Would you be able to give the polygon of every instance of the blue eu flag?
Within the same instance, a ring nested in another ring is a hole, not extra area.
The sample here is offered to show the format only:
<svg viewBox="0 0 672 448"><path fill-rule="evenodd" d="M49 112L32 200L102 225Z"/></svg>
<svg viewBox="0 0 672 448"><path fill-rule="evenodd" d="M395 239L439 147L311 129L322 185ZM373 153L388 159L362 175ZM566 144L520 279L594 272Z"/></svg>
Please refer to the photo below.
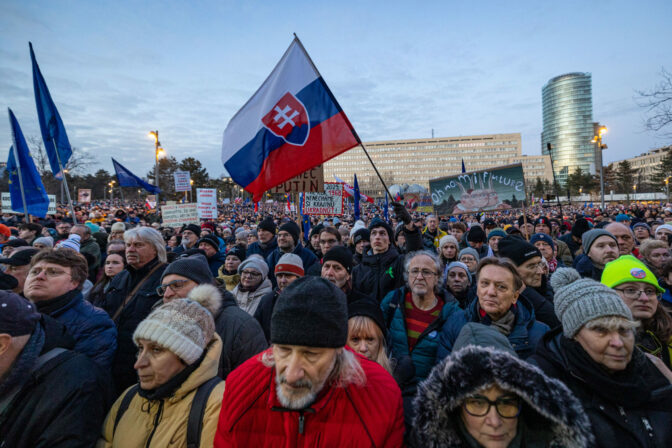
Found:
<svg viewBox="0 0 672 448"><path fill-rule="evenodd" d="M12 210L44 218L48 212L49 200L39 174L34 163L18 122L11 109L8 108L9 118L12 135L13 145L10 149L7 164L7 170L9 174L9 187Z"/></svg>

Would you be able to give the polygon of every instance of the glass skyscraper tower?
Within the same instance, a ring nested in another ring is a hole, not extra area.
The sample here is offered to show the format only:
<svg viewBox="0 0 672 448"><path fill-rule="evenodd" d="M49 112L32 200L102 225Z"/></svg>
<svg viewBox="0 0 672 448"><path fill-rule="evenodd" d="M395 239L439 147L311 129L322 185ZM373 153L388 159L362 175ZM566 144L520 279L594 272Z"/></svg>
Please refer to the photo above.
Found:
<svg viewBox="0 0 672 448"><path fill-rule="evenodd" d="M548 154L547 143L551 144L551 154L554 173L558 183L562 186L569 175L576 171L579 166L583 172L596 173L595 159L595 144L591 142L594 133L592 115L592 86L590 73L568 73L550 79L542 89L543 129L541 136L542 154Z"/></svg>

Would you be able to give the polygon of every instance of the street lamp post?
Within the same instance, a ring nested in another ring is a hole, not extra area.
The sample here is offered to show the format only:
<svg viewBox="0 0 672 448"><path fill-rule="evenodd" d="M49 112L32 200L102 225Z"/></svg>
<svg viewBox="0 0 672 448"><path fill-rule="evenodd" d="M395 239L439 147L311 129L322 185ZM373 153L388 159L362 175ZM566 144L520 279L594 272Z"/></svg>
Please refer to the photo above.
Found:
<svg viewBox="0 0 672 448"><path fill-rule="evenodd" d="M159 189L159 159L161 154L163 154L163 148L160 147L159 136L159 131L157 130L155 131L150 131L149 136L155 138L155 186ZM156 194L156 198L157 210L160 204L159 199L159 194L157 190Z"/></svg>
<svg viewBox="0 0 672 448"><path fill-rule="evenodd" d="M633 184L633 200L636 201L636 195L637 185L635 184Z"/></svg>
<svg viewBox="0 0 672 448"><path fill-rule="evenodd" d="M600 185L601 207L603 211L605 206L604 201L604 185L603 164L602 150L607 149L607 145L602 143L602 139L603 135L607 133L607 126L600 126L598 130L596 135L593 137L592 142L597 144L598 149L600 152Z"/></svg>

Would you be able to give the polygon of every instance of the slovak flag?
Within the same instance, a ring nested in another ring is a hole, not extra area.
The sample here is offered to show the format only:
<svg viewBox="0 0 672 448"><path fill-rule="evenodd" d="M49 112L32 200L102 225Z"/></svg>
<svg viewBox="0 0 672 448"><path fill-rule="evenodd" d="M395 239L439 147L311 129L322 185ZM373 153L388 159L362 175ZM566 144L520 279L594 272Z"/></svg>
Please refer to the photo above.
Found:
<svg viewBox="0 0 672 448"><path fill-rule="evenodd" d="M222 163L233 179L247 191L253 194L253 201L259 201L265 191L338 155L359 144L360 139L299 40L295 37L288 49L263 84L230 121L224 132L222 148Z"/></svg>

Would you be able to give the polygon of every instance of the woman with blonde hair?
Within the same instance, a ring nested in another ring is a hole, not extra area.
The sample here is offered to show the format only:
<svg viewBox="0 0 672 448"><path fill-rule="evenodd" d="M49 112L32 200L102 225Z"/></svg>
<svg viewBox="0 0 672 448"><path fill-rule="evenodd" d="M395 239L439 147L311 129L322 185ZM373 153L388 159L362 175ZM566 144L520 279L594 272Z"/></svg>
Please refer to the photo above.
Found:
<svg viewBox="0 0 672 448"><path fill-rule="evenodd" d="M669 247L666 242L660 240L646 239L639 247L639 252L643 261L655 275L656 277L660 277L662 274L662 270L666 263L671 259Z"/></svg>
<svg viewBox="0 0 672 448"><path fill-rule="evenodd" d="M384 319L381 309L373 300L362 299L348 304L348 336L347 345L354 351L372 361L376 362L389 372L392 373L391 363L386 351L386 345L384 333L385 330Z"/></svg>

